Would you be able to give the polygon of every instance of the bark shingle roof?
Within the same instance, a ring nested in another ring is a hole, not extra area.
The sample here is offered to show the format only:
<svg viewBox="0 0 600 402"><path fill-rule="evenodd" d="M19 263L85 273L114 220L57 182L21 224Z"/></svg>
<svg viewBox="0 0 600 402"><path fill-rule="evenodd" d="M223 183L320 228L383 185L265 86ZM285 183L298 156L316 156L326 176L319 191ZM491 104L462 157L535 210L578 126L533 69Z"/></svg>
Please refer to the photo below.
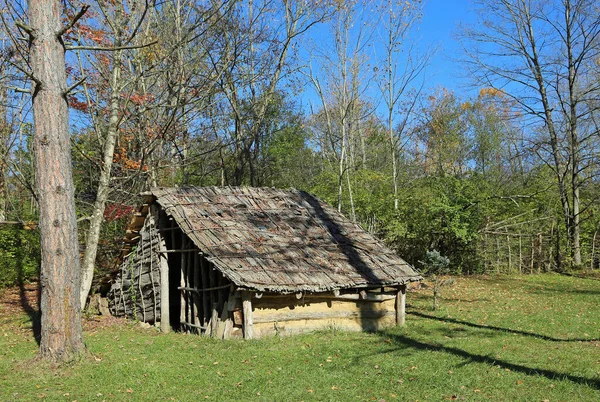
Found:
<svg viewBox="0 0 600 402"><path fill-rule="evenodd" d="M228 278L238 286L259 291L270 291L287 293L303 291L316 292L336 289L399 285L423 279L414 269L372 235L315 197L303 191L266 188L228 187L193 187L189 188L154 188L149 192L166 213L173 218L182 230L208 259Z"/></svg>

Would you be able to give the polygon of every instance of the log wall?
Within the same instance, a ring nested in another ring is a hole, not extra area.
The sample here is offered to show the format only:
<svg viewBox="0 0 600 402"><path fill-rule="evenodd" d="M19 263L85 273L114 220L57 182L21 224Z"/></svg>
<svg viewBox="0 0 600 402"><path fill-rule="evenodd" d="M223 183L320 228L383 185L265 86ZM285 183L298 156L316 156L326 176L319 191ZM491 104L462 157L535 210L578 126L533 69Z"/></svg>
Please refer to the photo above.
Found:
<svg viewBox="0 0 600 402"><path fill-rule="evenodd" d="M289 335L323 329L337 329L349 331L373 331L391 326L396 325L395 293L374 293L368 292L362 296L358 294L348 294L336 296L332 294L290 295L265 294L260 298L252 297L253 331L253 336L257 338L270 335Z"/></svg>
<svg viewBox="0 0 600 402"><path fill-rule="evenodd" d="M153 218L149 216L146 220L143 227L139 233L140 239L129 255L124 258L118 273L108 293L109 307L111 314L115 316L124 316L144 322L153 323L160 321L160 263L158 251L160 238Z"/></svg>

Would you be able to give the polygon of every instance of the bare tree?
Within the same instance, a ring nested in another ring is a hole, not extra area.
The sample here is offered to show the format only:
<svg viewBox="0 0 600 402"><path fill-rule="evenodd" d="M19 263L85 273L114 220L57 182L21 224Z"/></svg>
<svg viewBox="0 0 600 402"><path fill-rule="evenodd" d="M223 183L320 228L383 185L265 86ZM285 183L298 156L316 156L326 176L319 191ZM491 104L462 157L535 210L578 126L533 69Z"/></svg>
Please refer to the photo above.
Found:
<svg viewBox="0 0 600 402"><path fill-rule="evenodd" d="M483 0L478 2L480 9L480 22L477 27L465 28L463 33L470 71L477 82L504 92L518 104L518 112L529 116L532 127L545 134L537 149L538 153L554 171L571 258L574 265L578 266L582 264L580 239L581 211L580 191L584 181L588 178L587 171L589 166L590 140L597 133L588 122L595 111L589 107L589 101L600 94L597 59L600 55L600 21L597 2L592 0L505 0L493 1Z"/></svg>
<svg viewBox="0 0 600 402"><path fill-rule="evenodd" d="M394 0L388 0L378 10L382 14L380 26L384 52L381 64L380 88L387 110L387 127L391 153L392 165L392 174L394 197L394 209L398 210L398 153L407 141L406 134L407 128L422 87L418 89L406 105L402 114L399 108L401 101L424 70L433 54L433 50L418 55L410 35L420 20L421 12L421 2L402 2Z"/></svg>
<svg viewBox="0 0 600 402"><path fill-rule="evenodd" d="M366 104L362 99L373 77L366 70L366 56L365 51L374 30L362 20L363 16L357 12L359 2L351 1L337 4L336 11L330 23L333 40L333 48L318 49L313 59L318 66L318 73L314 72L312 64L307 74L320 100L321 105L320 112L313 117L323 114L326 123L322 127L329 155L334 158L338 177L337 190L337 208L341 212L344 188L347 188L352 219L356 220L356 216L350 172L356 168L355 142L361 142L360 122L374 111L372 107L365 109ZM362 150L362 165L366 164L364 147L360 146Z"/></svg>

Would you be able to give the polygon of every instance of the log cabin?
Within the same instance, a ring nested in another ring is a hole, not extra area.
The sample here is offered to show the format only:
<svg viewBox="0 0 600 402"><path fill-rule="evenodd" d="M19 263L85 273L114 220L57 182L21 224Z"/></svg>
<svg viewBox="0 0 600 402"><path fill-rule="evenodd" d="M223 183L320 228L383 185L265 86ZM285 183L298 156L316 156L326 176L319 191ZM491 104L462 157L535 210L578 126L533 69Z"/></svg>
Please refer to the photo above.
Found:
<svg viewBox="0 0 600 402"><path fill-rule="evenodd" d="M327 328L371 331L394 325L404 325L406 289L409 284L422 279L418 272L375 237L311 194L296 190L238 187L192 187L188 188L155 188L143 194L144 202L136 211L127 229L122 253L108 293L110 313L161 326L161 331L175 330L226 339L237 337L249 339L270 335L285 335Z"/></svg>

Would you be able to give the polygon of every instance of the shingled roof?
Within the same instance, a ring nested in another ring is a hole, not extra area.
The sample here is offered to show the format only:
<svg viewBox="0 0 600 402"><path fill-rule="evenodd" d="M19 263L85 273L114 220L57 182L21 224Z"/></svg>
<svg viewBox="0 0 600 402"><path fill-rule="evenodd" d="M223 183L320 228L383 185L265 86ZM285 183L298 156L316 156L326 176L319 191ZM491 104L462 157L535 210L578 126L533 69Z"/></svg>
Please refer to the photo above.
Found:
<svg viewBox="0 0 600 402"><path fill-rule="evenodd" d="M198 187L194 188L154 188L150 192L154 199L211 262L228 278L238 286L259 291L292 292L305 291L314 292L338 289L399 285L423 279L414 269L372 235L312 195L302 191L267 188L227 187Z"/></svg>

